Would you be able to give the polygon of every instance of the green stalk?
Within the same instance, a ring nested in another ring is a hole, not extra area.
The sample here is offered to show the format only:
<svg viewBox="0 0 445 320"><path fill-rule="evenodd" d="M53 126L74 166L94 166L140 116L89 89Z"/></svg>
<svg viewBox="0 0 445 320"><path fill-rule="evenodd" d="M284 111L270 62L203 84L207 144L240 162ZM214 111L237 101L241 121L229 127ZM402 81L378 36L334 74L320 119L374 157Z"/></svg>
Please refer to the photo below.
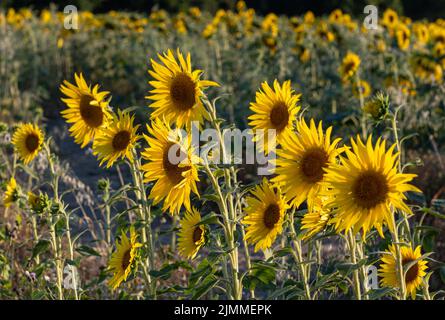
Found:
<svg viewBox="0 0 445 320"><path fill-rule="evenodd" d="M292 239L291 252L294 259L298 265L303 283L305 294L306 300L312 300L311 292L310 291L308 275L306 267L305 268L302 252L301 242L298 238L294 225L294 214L295 210L293 210L289 216L290 234Z"/></svg>
<svg viewBox="0 0 445 320"><path fill-rule="evenodd" d="M351 257L351 263L354 265L358 264L357 263L356 250L356 240L354 235L353 235L351 230L350 229L347 233L347 237L348 245ZM359 271L356 267L353 273L353 280L355 295L357 300L362 300L361 288L360 281Z"/></svg>

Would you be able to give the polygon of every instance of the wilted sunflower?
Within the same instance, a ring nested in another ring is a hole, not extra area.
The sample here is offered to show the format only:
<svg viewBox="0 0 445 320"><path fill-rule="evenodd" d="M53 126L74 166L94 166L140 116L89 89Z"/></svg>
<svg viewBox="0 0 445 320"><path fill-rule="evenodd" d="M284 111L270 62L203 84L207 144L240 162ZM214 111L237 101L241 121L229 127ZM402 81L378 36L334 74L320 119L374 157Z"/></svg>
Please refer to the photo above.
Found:
<svg viewBox="0 0 445 320"><path fill-rule="evenodd" d="M196 225L201 222L201 217L199 212L193 207L192 210L185 213L184 217L180 221L180 230L178 234L178 244L179 252L182 256L186 258L193 259L196 255L201 247L205 244L206 238L206 228L202 225Z"/></svg>
<svg viewBox="0 0 445 320"><path fill-rule="evenodd" d="M109 285L114 290L118 288L122 281L126 281L127 278L131 272L133 267L133 263L137 254L137 249L143 245L137 242L137 234L132 226L130 229L130 238L128 238L124 232L122 232L121 241L116 240L116 251L113 253L109 262L109 268L113 273L113 277L109 281Z"/></svg>
<svg viewBox="0 0 445 320"><path fill-rule="evenodd" d="M199 181L196 165L199 161L193 154L191 144L190 137L182 137L180 129L172 130L169 125L156 118L151 127L147 125L147 129L150 136L144 135L149 147L144 150L141 154L143 158L149 162L141 166L145 173L145 182L156 181L150 193L150 197L156 205L164 198L163 211L169 210L171 214L179 212L183 204L187 210L191 211L190 200L190 193L193 192L199 196L196 182Z"/></svg>
<svg viewBox="0 0 445 320"><path fill-rule="evenodd" d="M267 153L292 134L293 126L296 115L301 108L297 104L301 95L295 95L291 87L291 81L285 81L282 86L275 80L272 89L267 82L262 82L262 89L256 93L256 101L251 103L250 109L255 113L247 118L251 120L248 125L252 126L256 134L254 139L259 142L259 148ZM268 130L275 129L276 135L274 146L269 139ZM264 130L263 134L259 134L256 130Z"/></svg>
<svg viewBox="0 0 445 320"><path fill-rule="evenodd" d="M327 226L329 222L330 218L330 210L326 208L325 204L326 202L326 197L318 197L314 199L311 205L308 209L308 211L303 217L301 223L301 230L305 231L303 235L302 240L307 240L311 238L315 235L323 231Z"/></svg>
<svg viewBox="0 0 445 320"><path fill-rule="evenodd" d="M33 124L27 123L19 126L14 133L12 139L12 143L20 157L26 165L28 164L35 158L42 147L44 139L44 135L38 126Z"/></svg>
<svg viewBox="0 0 445 320"><path fill-rule="evenodd" d="M201 99L203 95L203 89L210 86L219 86L216 82L204 80L200 80L201 70L192 70L190 54L189 52L185 60L178 48L177 53L178 62L170 49L164 55L157 54L163 65L151 59L152 69L148 72L155 80L149 82L154 88L146 98L155 101L149 105L155 110L151 113L151 118L164 118L170 123L174 122L179 127L190 126L192 121L197 121L201 124L206 116L206 111Z"/></svg>
<svg viewBox="0 0 445 320"><path fill-rule="evenodd" d="M272 181L279 183L290 204L297 207L307 199L311 200L317 195L320 190L325 174L324 169L334 162L337 156L343 149L337 149L340 137L331 142L331 137L332 127L329 127L324 135L322 127L322 122L320 121L317 128L313 119L310 122L310 128L302 118L297 124L297 134L290 135L290 138L282 143L282 148L277 150L278 157L276 161L277 168L275 170L276 176Z"/></svg>
<svg viewBox="0 0 445 320"><path fill-rule="evenodd" d="M243 220L243 223L247 225L246 232L246 241L250 244L255 244L255 253L260 249L265 250L270 247L275 240L278 234L282 234L282 226L285 214L288 207L285 200L278 187L277 187L270 183L264 178L262 183L256 187L246 199L247 206L245 207L244 211L246 215Z"/></svg>
<svg viewBox="0 0 445 320"><path fill-rule="evenodd" d="M95 85L92 89L87 84L82 74L79 75L75 74L76 86L65 80L60 87L61 92L68 97L61 100L69 107L61 112L62 116L66 119L67 123L72 123L69 130L74 138L76 143L80 144L83 149L94 137L98 130L105 126L112 115L109 110L108 103L104 100L109 92L99 92L99 85Z"/></svg>
<svg viewBox="0 0 445 320"><path fill-rule="evenodd" d="M419 260L414 262L422 256L421 251L421 247L418 245L414 251L411 246L403 245L400 249L402 260L402 264L404 268L408 268L408 265L412 265L407 271L405 275L405 280L406 292L411 295L412 299L415 299L417 287L421 286L423 277L426 275L427 264L427 260ZM396 248L394 244L392 244L389 249L388 254L383 255L381 259L382 263L379 270L379 276L382 277L381 282L383 286L396 288L400 287L398 275L396 255Z"/></svg>
<svg viewBox="0 0 445 320"><path fill-rule="evenodd" d="M111 167L116 160L126 158L131 162L133 162L133 149L137 141L140 137L137 132L139 125L134 126L134 116L132 116L127 112L123 112L119 110L117 115L113 115L113 119L106 128L104 128L97 133L93 143L93 154L98 156L101 165L105 162L107 162L107 168Z"/></svg>
<svg viewBox="0 0 445 320"><path fill-rule="evenodd" d="M333 163L326 171L326 180L330 187L328 193L335 198L329 206L334 209L334 216L332 220L338 232L352 229L355 233L362 229L365 236L372 227L376 227L379 233L383 237L382 225L387 222L393 232L392 219L392 210L397 208L411 214L410 208L403 201L407 199L403 192L411 191L422 192L417 188L407 183L417 175L400 173L397 170L399 158L399 153L393 154L395 143L386 152L386 141L379 138L375 146L372 146L372 137L369 137L365 146L358 135L356 142L351 138L352 151L346 150L346 157L340 157L341 164Z"/></svg>
<svg viewBox="0 0 445 320"><path fill-rule="evenodd" d="M358 55L354 53L350 52L348 52L344 58L343 58L341 66L339 68L339 72L341 77L343 81L345 81L349 79L356 73L361 62L361 61Z"/></svg>
<svg viewBox="0 0 445 320"><path fill-rule="evenodd" d="M14 177L12 177L9 181L6 187L6 190L3 198L3 202L5 207L9 207L18 200L18 189L16 181Z"/></svg>

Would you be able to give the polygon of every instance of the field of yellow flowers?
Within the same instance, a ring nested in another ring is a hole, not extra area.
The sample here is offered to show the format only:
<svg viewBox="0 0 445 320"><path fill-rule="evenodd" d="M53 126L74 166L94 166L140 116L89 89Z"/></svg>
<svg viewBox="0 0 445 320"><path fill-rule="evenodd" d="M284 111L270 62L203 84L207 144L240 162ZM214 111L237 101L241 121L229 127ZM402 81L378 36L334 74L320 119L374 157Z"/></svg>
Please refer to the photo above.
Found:
<svg viewBox="0 0 445 320"><path fill-rule="evenodd" d="M445 20L415 22L388 9L380 14L377 30L364 28L362 21L337 9L329 15L317 17L311 11L301 16L258 15L240 0L235 11L218 10L214 16L195 7L174 15L158 9L147 15L111 11L105 14L79 12L77 30L64 28L65 13L50 9L37 12L26 9L0 11L0 182L2 187L0 213L0 299L371 299L443 299L445 291L445 180L444 171L445 115L443 71L445 64ZM228 135L248 132L239 140L227 141ZM256 145L255 152L243 149L250 141ZM245 161L253 154L264 163ZM231 152L241 147L240 159ZM196 131L203 139L193 140Z"/></svg>

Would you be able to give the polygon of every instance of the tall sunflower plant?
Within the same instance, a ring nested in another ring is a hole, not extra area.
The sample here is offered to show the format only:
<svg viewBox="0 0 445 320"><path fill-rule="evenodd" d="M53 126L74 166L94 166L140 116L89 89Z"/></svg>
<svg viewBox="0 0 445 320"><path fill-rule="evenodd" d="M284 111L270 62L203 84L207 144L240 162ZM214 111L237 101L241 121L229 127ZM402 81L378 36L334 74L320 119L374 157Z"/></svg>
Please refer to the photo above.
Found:
<svg viewBox="0 0 445 320"><path fill-rule="evenodd" d="M218 99L210 100L206 90L220 84L203 78L203 70L193 69L190 54L169 50L151 59L149 103L146 119L136 119L132 109L110 108L111 97L97 85L90 85L83 74L74 74L74 83L65 80L60 87L64 109L61 114L69 126L68 131L80 148L90 147L104 173L111 169L119 174L121 186L116 189L108 179L101 179L99 186L103 202L99 206L104 219L94 221L102 232L98 235L88 226L87 230L97 243L94 248L80 243L85 233L75 233L72 224L78 211L84 212L87 223L88 215L82 207L70 208L64 200L67 193L60 191L65 169L52 149L51 139L34 123L21 124L14 131L11 141L13 160L6 164L3 203L7 211L21 207L33 230L33 248L30 263L34 270L55 270L48 298L61 299L82 299L90 294L75 275L67 286L65 273L73 267L79 269L86 256L99 256L107 261L92 287L100 286L107 298L157 299L174 296L178 298L279 299L318 299L337 298L374 299L387 296L397 299L432 299L427 282L431 274L428 268L429 256L414 233L413 208L409 203L408 192L422 192L412 183L416 175L404 172L401 158L402 146L397 125L397 108L391 120L392 137L373 137L369 117L363 115L361 134L348 139L338 138L334 127L300 113L302 95L294 90L290 81L263 82L248 109L252 112L246 121L253 131L253 141L264 146L265 141L259 130L276 130L277 138L259 151L276 155L270 174L247 185L242 180L243 172L234 163L224 141L224 130L234 127L218 117ZM202 158L192 141L192 123L199 123L198 128L214 128L218 146ZM360 63L358 55L348 52L339 70L343 81L356 81L357 88L364 86L357 74ZM43 177L36 174L34 164L42 160L48 169ZM377 284L370 280L369 271L378 265ZM359 90L360 105L365 113L363 92ZM223 164L213 161L216 157L232 160ZM375 103L385 101L385 113L390 108L387 100L381 98ZM329 251L334 244L340 249L337 255ZM163 220L172 222L167 231L163 227ZM181 285L170 285L175 280L181 281ZM2 149L2 157L7 159L7 153Z"/></svg>

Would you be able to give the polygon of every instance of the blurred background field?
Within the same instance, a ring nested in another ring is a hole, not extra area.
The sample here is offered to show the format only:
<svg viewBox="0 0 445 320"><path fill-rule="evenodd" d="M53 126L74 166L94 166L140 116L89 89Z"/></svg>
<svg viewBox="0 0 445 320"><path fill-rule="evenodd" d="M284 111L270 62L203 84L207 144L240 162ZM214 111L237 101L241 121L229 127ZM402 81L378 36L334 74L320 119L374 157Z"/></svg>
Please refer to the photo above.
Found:
<svg viewBox="0 0 445 320"><path fill-rule="evenodd" d="M125 8L121 1L73 1L50 4L44 1L2 1L0 11L0 121L11 125L21 122L41 120L49 134L55 137L58 148L57 153L67 166L65 186L81 190L72 200L83 207L88 216L100 209L93 206L98 197L96 184L102 173L90 150L80 150L72 141L60 116L63 105L60 99L59 86L64 79L72 80L74 72L82 72L90 83L99 83L102 89L112 92L112 107L137 107L138 123L146 123L150 113L145 97L150 89L148 72L150 59L156 59L156 53L175 47L191 54L194 67L204 70L205 78L221 83L221 89L210 89L210 97L220 96L219 115L240 128L246 128L250 102L254 100L255 94L262 81L291 80L294 89L301 94L302 105L308 114L335 127L335 135L348 139L359 131L362 110L367 101L379 91L388 92L392 107L401 106L398 125L401 137L406 137L403 161L412 165L407 169L419 175L415 182L425 193L412 201L445 215L445 114L443 70L445 63L445 4L438 1L369 1L379 6L379 30L368 30L362 27L364 1L252 1L247 3L226 1L130 1ZM425 250L438 252L438 260L445 260L445 221L426 214L432 228L425 238ZM360 94L354 84L343 82L338 71L341 61L350 50L360 57ZM63 27L63 7L67 3L79 7L79 29L69 31ZM382 120L370 113L369 131L379 135L387 135ZM384 9L395 8L397 25L390 28L390 17L383 18ZM112 168L108 173L115 187L119 187L119 174ZM436 273L435 286L441 286L440 273ZM246 170L247 180L256 180Z"/></svg>

